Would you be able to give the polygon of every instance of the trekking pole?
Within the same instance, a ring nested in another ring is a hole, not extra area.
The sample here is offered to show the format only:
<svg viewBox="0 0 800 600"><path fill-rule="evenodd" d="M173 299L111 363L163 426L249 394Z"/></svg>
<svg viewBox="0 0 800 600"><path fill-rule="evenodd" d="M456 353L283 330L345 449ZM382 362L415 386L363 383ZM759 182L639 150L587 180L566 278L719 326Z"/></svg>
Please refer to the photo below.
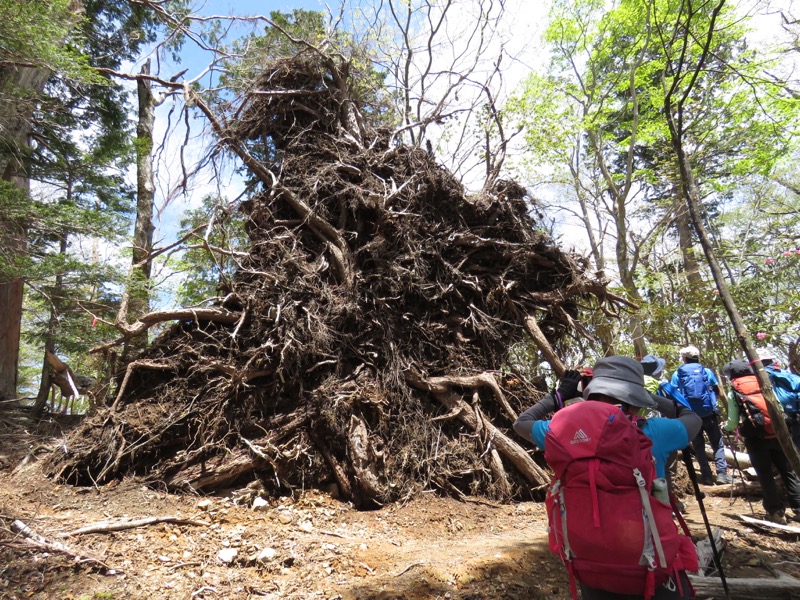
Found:
<svg viewBox="0 0 800 600"><path fill-rule="evenodd" d="M724 430L723 434L730 450L733 456L733 460L735 467L739 474L742 485L745 498L750 508L752 516L755 516L754 508L748 494L744 474L737 457L736 448L731 440L728 432ZM731 495L733 492L733 485L731 488Z"/></svg>
<svg viewBox="0 0 800 600"><path fill-rule="evenodd" d="M716 567L718 571L727 600L731 600L730 591L724 573L719 552L716 545L704 505L703 500L703 494L700 490L690 451L686 448L682 453L683 460L690 478L705 526L712 551L712 556Z"/></svg>

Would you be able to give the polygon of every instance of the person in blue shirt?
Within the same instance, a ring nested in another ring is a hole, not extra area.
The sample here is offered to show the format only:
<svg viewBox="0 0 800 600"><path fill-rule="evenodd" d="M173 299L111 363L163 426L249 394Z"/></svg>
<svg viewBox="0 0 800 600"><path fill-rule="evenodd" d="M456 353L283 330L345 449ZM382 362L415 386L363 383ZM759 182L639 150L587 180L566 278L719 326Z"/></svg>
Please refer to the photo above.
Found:
<svg viewBox="0 0 800 600"><path fill-rule="evenodd" d="M583 390L582 395L585 400L598 400L620 405L624 410L636 416L646 418L640 429L653 441L652 451L655 461L657 478L665 478L667 458L671 453L685 448L700 431L702 422L700 418L691 410L669 399L652 395L644 387L643 371L641 365L632 358L617 356L602 359L594 366L592 379ZM532 422L530 438L539 448L544 449L546 434L550 419ZM622 369L629 369L638 374L641 382L638 387L620 378L616 374ZM670 415L675 414L674 418L660 417L658 413Z"/></svg>
<svg viewBox="0 0 800 600"><path fill-rule="evenodd" d="M707 485L721 485L733 483L727 472L728 468L721 427L719 421L719 411L716 398L721 394L717 377L710 369L699 364L699 348L690 345L681 349L680 354L684 364L673 373L670 383L677 388L702 420L702 428L692 441L701 476L700 483ZM717 476L714 480L705 449L704 433L713 451Z"/></svg>
<svg viewBox="0 0 800 600"><path fill-rule="evenodd" d="M781 369L773 352L766 348L760 348L756 350L773 387L773 391L783 407L786 424L792 439L799 452L800 450L800 375Z"/></svg>
<svg viewBox="0 0 800 600"><path fill-rule="evenodd" d="M606 402L619 406L622 411L637 421L642 431L652 442L651 452L654 458L657 479L653 488L666 494L666 463L670 454L686 447L701 429L702 421L693 411L666 398L654 396L645 389L642 365L631 357L613 356L602 359L594 365L592 379L582 391L583 400ZM656 590L655 600L664 600L689 598L691 589L686 574L681 572L681 586L671 580ZM586 600L627 600L633 597L590 588L581 584L582 597ZM550 423L548 419L533 422L530 428L530 438L540 449L545 450L546 436ZM656 411L663 410L667 414L675 414L675 418L660 417ZM667 503L667 498L658 498Z"/></svg>

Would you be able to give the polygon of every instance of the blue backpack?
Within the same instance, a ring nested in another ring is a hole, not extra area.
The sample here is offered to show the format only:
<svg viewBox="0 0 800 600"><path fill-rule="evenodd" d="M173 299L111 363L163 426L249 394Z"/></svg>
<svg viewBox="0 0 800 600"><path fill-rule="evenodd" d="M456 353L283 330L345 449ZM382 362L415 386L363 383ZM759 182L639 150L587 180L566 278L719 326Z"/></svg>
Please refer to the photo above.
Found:
<svg viewBox="0 0 800 600"><path fill-rule="evenodd" d="M692 410L701 417L709 416L714 412L715 406L715 400L709 386L709 380L704 366L698 363L685 363L678 368L678 388L688 402Z"/></svg>
<svg viewBox="0 0 800 600"><path fill-rule="evenodd" d="M766 369L773 387L776 396L783 406L784 410L787 414L795 414L800 412L800 376L784 370L778 369L772 366L767 366Z"/></svg>
<svg viewBox="0 0 800 600"><path fill-rule="evenodd" d="M657 394L663 397L668 398L683 405L688 408L692 408L690 404L676 386L669 382L661 382L658 387Z"/></svg>

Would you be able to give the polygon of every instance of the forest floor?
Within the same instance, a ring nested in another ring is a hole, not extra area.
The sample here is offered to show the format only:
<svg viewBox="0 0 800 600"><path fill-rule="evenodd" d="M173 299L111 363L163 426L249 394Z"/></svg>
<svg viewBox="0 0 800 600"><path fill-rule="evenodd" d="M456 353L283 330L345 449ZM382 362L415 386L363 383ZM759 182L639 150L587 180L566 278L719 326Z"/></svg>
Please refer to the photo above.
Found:
<svg viewBox="0 0 800 600"><path fill-rule="evenodd" d="M500 505L478 499L462 501L425 494L407 503L362 513L322 492L308 491L254 508L251 489L206 497L169 494L130 480L97 488L78 488L57 484L42 476L34 455L58 445L59 438L26 429L0 429L0 598L84 600L304 598L313 599L503 599L570 598L566 571L547 549L546 517L543 504L530 502ZM800 578L800 562L796 548L800 535L744 524L738 515L752 514L746 499L730 495L730 485L705 489L705 506L710 522L722 531L725 547L723 565L727 577L770 578L771 568ZM73 531L89 525L128 522L148 518L157 522L115 531L77 534ZM697 502L688 500L687 522L695 538L705 537L705 527ZM14 522L21 522L48 544L63 544L62 549L36 547L31 539L14 530ZM761 517L760 503L754 501L755 515Z"/></svg>

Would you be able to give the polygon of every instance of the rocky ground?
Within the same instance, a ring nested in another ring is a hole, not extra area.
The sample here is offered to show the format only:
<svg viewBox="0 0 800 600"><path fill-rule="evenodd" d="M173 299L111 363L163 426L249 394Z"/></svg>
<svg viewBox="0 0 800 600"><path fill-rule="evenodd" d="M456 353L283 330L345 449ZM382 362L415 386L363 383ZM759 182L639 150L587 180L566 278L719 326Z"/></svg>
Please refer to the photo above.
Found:
<svg viewBox="0 0 800 600"><path fill-rule="evenodd" d="M112 486L78 488L56 484L41 475L35 456L58 443L58 437L6 428L0 435L0 598L107 600L295 598L322 599L504 599L569 598L569 585L564 570L547 550L546 517L541 503L498 505L478 499L460 501L424 494L409 502L362 513L322 492L308 491L274 501L260 501L257 486L208 497L172 495L128 479ZM738 515L751 514L747 500L730 494L731 485L707 489L705 504L711 524L720 528L725 542L724 566L727 577L770 578L773 568L800 578L800 560L796 550L799 534L744 524ZM698 538L705 536L705 527L696 501L688 501L687 523ZM81 533L75 530L98 524L101 531ZM20 532L21 523L28 527L27 536ZM753 507L758 517L760 508L756 500Z"/></svg>

